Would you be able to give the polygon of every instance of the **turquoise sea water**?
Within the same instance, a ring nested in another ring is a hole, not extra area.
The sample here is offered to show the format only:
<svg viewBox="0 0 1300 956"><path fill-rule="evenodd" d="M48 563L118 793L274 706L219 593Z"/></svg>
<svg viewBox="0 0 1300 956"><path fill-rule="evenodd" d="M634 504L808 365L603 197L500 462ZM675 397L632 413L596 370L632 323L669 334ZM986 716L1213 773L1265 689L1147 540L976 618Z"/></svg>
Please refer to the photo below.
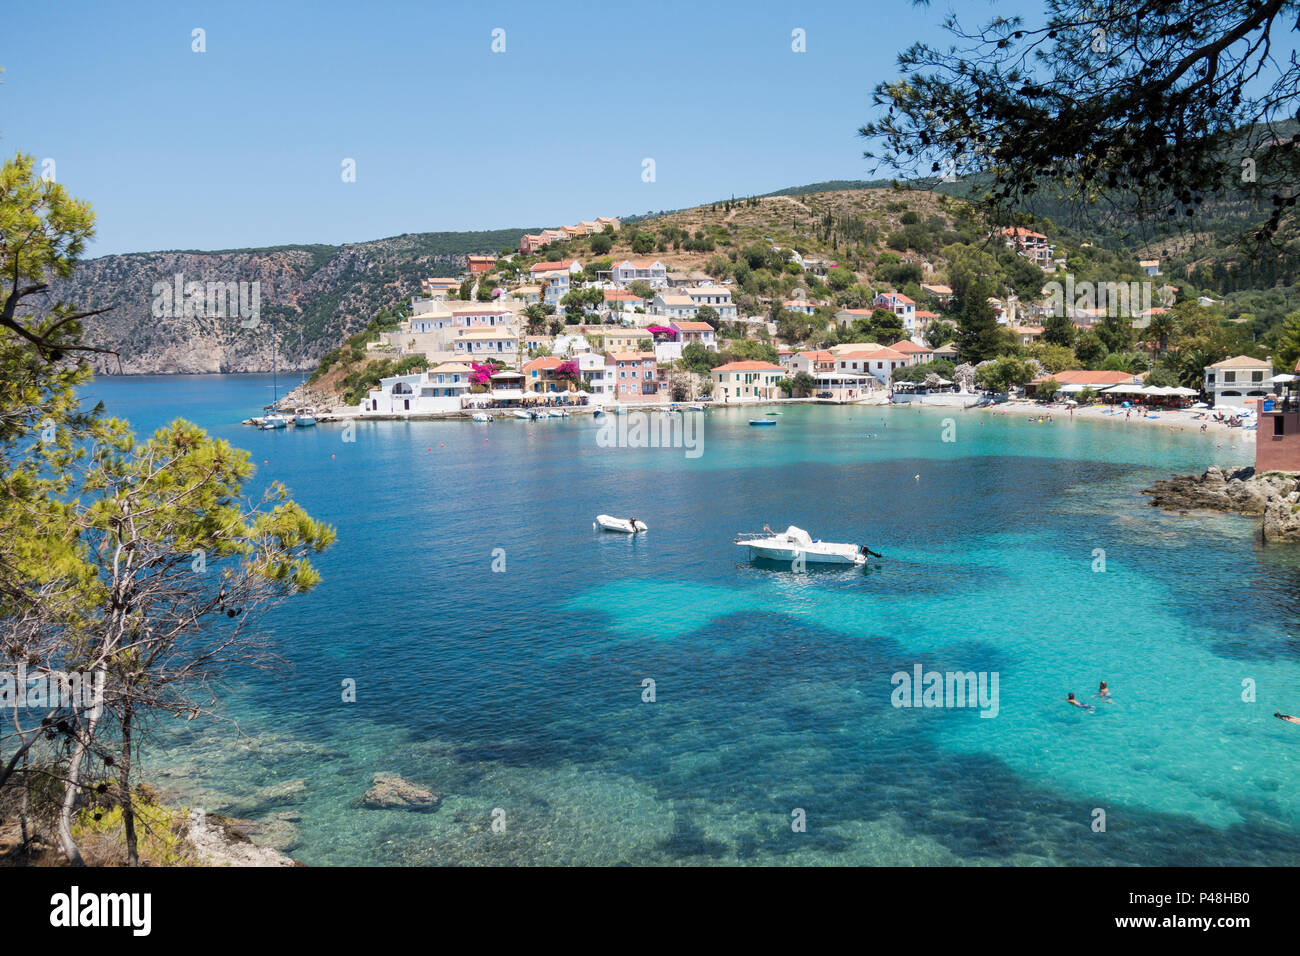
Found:
<svg viewBox="0 0 1300 956"><path fill-rule="evenodd" d="M180 414L251 451L261 480L283 480L309 512L337 527L338 543L318 561L325 582L265 620L285 666L250 674L223 699L236 721L168 731L149 756L163 788L207 810L263 819L278 843L307 864L719 863L742 864L1292 864L1300 851L1300 729L1271 716L1300 709L1300 550L1257 545L1249 518L1163 515L1138 492L1155 477L1252 460L1254 435L1210 436L1108 422L1029 423L1025 418L933 409L784 407L776 429L748 428L752 410L709 413L698 459L671 448L600 448L596 421L361 423L351 444L338 426L262 433L236 424L269 398L269 377L199 376L98 380L88 392L145 431ZM866 543L886 556L866 569L802 573L750 563L732 536L764 525L796 524L825 539ZM987 720L974 708L894 708L891 674L924 669L998 674L999 714ZM373 772L396 772L445 796L433 813L361 808ZM591 530L597 512L641 516L651 531L634 539ZM1104 679L1116 698L1087 714L1063 703L1067 691L1090 701ZM341 702L341 681L357 680L358 702ZM793 810L805 811L807 832L792 832ZM1106 811L1105 833L1091 828L1097 808ZM655 702L642 701L644 680L655 681ZM505 571L492 571L496 548L504 549ZM941 440L951 417L956 441Z"/></svg>

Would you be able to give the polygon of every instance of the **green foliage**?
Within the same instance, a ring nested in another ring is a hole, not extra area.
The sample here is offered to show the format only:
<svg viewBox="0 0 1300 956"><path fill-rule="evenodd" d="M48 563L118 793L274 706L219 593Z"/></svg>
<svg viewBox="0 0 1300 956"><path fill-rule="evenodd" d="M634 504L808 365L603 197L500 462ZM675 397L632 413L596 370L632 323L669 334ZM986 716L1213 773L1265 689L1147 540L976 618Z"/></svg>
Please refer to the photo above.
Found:
<svg viewBox="0 0 1300 956"><path fill-rule="evenodd" d="M987 390L1000 393L1008 391L1011 386L1022 386L1033 380L1035 376L1034 368L1026 361L1014 356L1003 356L976 368L975 381L978 386Z"/></svg>
<svg viewBox="0 0 1300 956"><path fill-rule="evenodd" d="M895 369L891 375L891 380L897 382L923 382L931 373L950 381L954 380L955 366L951 361L939 359L927 363L905 366Z"/></svg>

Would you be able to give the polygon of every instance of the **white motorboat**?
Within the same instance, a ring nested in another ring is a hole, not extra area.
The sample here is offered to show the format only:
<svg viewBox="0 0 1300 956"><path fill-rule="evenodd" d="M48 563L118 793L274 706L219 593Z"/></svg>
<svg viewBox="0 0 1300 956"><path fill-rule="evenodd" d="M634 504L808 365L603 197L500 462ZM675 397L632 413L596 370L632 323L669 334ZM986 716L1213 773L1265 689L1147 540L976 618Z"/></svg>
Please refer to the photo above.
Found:
<svg viewBox="0 0 1300 956"><path fill-rule="evenodd" d="M493 416L484 412L475 412L472 416L472 421L483 423L489 423L493 421Z"/></svg>
<svg viewBox="0 0 1300 956"><path fill-rule="evenodd" d="M285 429L288 425L290 420L288 416L278 413L273 413L262 418L259 427L263 430Z"/></svg>
<svg viewBox="0 0 1300 956"><path fill-rule="evenodd" d="M605 530L631 534L648 530L647 525L639 519L630 519L616 518L609 515L602 514L597 515L592 527Z"/></svg>
<svg viewBox="0 0 1300 956"><path fill-rule="evenodd" d="M687 406L687 408L694 411L698 411L702 412L706 410L705 406L701 404L696 403L692 403Z"/></svg>
<svg viewBox="0 0 1300 956"><path fill-rule="evenodd" d="M528 412L523 410L515 410L511 413L516 419L528 420L532 420L534 416Z"/></svg>
<svg viewBox="0 0 1300 956"><path fill-rule="evenodd" d="M876 554L863 546L847 543L833 543L812 539L807 531L790 525L785 532L777 533L766 529L760 533L744 533L736 535L735 544L749 548L752 557L787 563L791 563L801 559L806 563L854 565L866 564L868 554Z"/></svg>

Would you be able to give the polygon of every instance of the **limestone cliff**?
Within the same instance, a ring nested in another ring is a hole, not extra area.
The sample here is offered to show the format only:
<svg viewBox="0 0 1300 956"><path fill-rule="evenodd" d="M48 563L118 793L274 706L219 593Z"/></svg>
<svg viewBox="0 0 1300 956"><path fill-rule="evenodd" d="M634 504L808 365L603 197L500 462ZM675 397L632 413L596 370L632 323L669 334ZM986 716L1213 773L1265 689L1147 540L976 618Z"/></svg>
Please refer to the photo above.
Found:
<svg viewBox="0 0 1300 956"><path fill-rule="evenodd" d="M120 352L120 364L110 356L97 356L93 361L98 374L241 372L271 371L273 340L277 342L281 369L313 369L321 356L349 334L361 329L379 308L390 308L418 293L421 277L457 274L470 252L493 252L516 244L524 229L489 232L423 233L339 246L312 245L214 252L178 251L113 255L84 261L70 279L55 284L46 307L60 300L88 309L109 307L111 311L85 321L88 342ZM239 296L195 298L203 304L189 310L171 294L179 279L182 288L190 283L238 285L245 294L241 304L251 306L256 289L256 323L241 309Z"/></svg>

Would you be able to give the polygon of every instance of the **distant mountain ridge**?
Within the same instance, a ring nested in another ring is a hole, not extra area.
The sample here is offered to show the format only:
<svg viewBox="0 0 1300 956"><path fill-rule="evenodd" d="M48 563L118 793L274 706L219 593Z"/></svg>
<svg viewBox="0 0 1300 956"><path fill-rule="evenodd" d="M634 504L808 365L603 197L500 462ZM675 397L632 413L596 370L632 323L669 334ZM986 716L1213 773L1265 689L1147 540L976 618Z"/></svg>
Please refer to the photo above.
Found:
<svg viewBox="0 0 1300 956"><path fill-rule="evenodd" d="M309 370L336 342L363 327L378 309L394 307L418 290L420 277L458 274L470 254L493 252L517 245L526 228L475 232L444 232L412 234L337 246L310 244L216 251L170 251L110 255L83 261L70 279L55 284L51 301L62 299L84 308L112 308L86 321L88 343L118 351L121 361L101 354L92 360L97 372L134 374L270 371L275 340L280 368ZM159 285L173 288L178 274L184 283L257 283L259 315L255 326L242 314L185 316L182 307L169 311L154 290Z"/></svg>

